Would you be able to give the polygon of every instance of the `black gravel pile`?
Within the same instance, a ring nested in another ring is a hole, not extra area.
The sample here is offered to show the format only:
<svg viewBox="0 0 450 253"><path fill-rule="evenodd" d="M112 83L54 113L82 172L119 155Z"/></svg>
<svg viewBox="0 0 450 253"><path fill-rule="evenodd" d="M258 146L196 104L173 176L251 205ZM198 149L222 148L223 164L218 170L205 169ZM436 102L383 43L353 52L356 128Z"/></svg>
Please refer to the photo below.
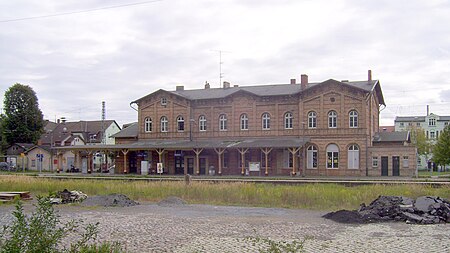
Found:
<svg viewBox="0 0 450 253"><path fill-rule="evenodd" d="M346 223L370 223L377 222L400 221L409 223L422 224L450 223L450 203L448 200L437 197L432 197L428 196L420 197L415 200L410 198L399 196L380 196L367 207L363 202L359 210L350 211L344 210L328 213L322 217L333 220L337 222Z"/></svg>
<svg viewBox="0 0 450 253"><path fill-rule="evenodd" d="M81 205L86 206L95 206L114 207L127 207L132 206L139 205L139 203L130 199L125 195L121 194L111 194L109 195L101 195L89 197L82 202Z"/></svg>

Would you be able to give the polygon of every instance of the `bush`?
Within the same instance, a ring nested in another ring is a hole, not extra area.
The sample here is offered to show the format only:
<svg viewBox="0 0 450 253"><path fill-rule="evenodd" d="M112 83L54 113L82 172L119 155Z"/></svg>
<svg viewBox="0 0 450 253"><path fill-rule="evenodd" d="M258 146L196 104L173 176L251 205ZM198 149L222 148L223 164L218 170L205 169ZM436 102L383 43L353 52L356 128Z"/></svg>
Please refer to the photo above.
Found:
<svg viewBox="0 0 450 253"><path fill-rule="evenodd" d="M23 205L19 200L16 205L16 209L13 213L14 219L11 225L3 227L0 233L0 253L48 253L67 252L71 253L82 252L122 252L120 243L104 243L100 245L92 244L87 244L91 241L95 241L98 233L98 224L89 224L81 228L81 222L73 220L66 223L62 223L55 211L48 198L38 197L38 202L35 211L28 217L24 214ZM67 248L61 245L64 238L73 234L77 234L82 237L77 241L73 243Z"/></svg>

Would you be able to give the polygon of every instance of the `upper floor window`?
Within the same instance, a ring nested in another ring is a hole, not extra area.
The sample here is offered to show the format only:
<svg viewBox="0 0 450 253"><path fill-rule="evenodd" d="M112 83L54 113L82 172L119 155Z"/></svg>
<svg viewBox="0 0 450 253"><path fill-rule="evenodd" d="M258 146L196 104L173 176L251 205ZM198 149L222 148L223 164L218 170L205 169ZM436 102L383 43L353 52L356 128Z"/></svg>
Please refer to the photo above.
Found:
<svg viewBox="0 0 450 253"><path fill-rule="evenodd" d="M435 132L431 131L430 132L430 137L431 139L435 139L436 137Z"/></svg>
<svg viewBox="0 0 450 253"><path fill-rule="evenodd" d="M349 112L349 127L352 128L357 128L358 126L358 115L357 111L353 110Z"/></svg>
<svg viewBox="0 0 450 253"><path fill-rule="evenodd" d="M287 129L293 129L293 114L290 112L286 112L284 116L284 128Z"/></svg>
<svg viewBox="0 0 450 253"><path fill-rule="evenodd" d="M162 116L160 121L161 123L161 132L168 132L168 120L166 116Z"/></svg>
<svg viewBox="0 0 450 253"><path fill-rule="evenodd" d="M428 121L428 125L431 126L436 126L436 119L434 118L429 118Z"/></svg>
<svg viewBox="0 0 450 253"><path fill-rule="evenodd" d="M416 126L419 126L420 128L420 124L421 125L419 121L418 123L417 121Z"/></svg>
<svg viewBox="0 0 450 253"><path fill-rule="evenodd" d="M402 122L400 122L400 127L403 127L404 125L404 123Z"/></svg>
<svg viewBox="0 0 450 253"><path fill-rule="evenodd" d="M227 118L225 114L221 114L219 117L219 130L222 131L226 131L227 129Z"/></svg>
<svg viewBox="0 0 450 253"><path fill-rule="evenodd" d="M152 132L152 119L150 117L146 117L144 121L145 121L144 126L144 131L147 132Z"/></svg>
<svg viewBox="0 0 450 253"><path fill-rule="evenodd" d="M184 119L182 116L178 116L177 119L177 130L180 131L184 131L185 124Z"/></svg>
<svg viewBox="0 0 450 253"><path fill-rule="evenodd" d="M248 118L247 114L242 114L240 117L240 129L243 130L247 130L249 129L248 122Z"/></svg>
<svg viewBox="0 0 450 253"><path fill-rule="evenodd" d="M317 116L316 112L312 112L314 111L308 113L308 128L316 128L317 126Z"/></svg>
<svg viewBox="0 0 450 253"><path fill-rule="evenodd" d="M203 115L202 114L199 118L199 131L206 131L207 127L207 121L205 116Z"/></svg>
<svg viewBox="0 0 450 253"><path fill-rule="evenodd" d="M337 128L337 115L336 111L330 111L328 114L328 127L331 128Z"/></svg>
<svg viewBox="0 0 450 253"><path fill-rule="evenodd" d="M163 106L167 105L167 98L166 97L162 97L161 100L161 105L165 105Z"/></svg>
<svg viewBox="0 0 450 253"><path fill-rule="evenodd" d="M263 113L262 118L262 129L265 130L270 130L270 117L269 113Z"/></svg>

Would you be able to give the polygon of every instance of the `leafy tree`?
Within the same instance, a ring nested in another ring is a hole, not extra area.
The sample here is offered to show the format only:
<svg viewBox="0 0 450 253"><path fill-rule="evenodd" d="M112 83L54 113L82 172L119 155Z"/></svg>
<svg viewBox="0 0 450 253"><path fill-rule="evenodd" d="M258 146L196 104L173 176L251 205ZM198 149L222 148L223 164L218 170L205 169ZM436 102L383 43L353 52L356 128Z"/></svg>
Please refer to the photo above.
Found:
<svg viewBox="0 0 450 253"><path fill-rule="evenodd" d="M450 164L450 126L446 126L439 136L438 140L434 148L433 153L433 161L440 165L445 165Z"/></svg>
<svg viewBox="0 0 450 253"><path fill-rule="evenodd" d="M6 138L6 142L10 145L14 143L36 143L42 133L43 127L43 114L39 108L37 95L30 86L16 83L5 92L4 105L5 117L3 122L4 124L4 134Z"/></svg>
<svg viewBox="0 0 450 253"><path fill-rule="evenodd" d="M428 159L428 155L432 152L433 146L432 142L428 139L427 138L425 132L422 128L413 126L408 128L410 132L411 138L411 142L417 147L417 151L419 155L424 155L426 159Z"/></svg>

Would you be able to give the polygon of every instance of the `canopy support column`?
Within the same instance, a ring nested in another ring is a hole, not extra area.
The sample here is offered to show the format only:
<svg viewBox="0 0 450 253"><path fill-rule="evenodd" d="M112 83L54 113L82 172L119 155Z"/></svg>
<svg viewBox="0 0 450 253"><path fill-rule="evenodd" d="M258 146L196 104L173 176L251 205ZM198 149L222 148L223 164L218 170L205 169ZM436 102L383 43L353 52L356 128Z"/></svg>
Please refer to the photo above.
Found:
<svg viewBox="0 0 450 253"><path fill-rule="evenodd" d="M261 148L261 150L265 155L265 176L268 176L268 156L269 154L272 150L272 148L267 148L267 147L265 148Z"/></svg>
<svg viewBox="0 0 450 253"><path fill-rule="evenodd" d="M226 148L214 148L215 151L218 155L218 174L219 176L222 175L222 154L224 153L225 149Z"/></svg>
<svg viewBox="0 0 450 253"><path fill-rule="evenodd" d="M126 174L128 173L127 162L127 153L130 151L127 149L123 149L121 150L124 156L124 166L123 173Z"/></svg>
<svg viewBox="0 0 450 253"><path fill-rule="evenodd" d="M248 148L238 148L238 151L241 155L241 175L244 175L245 173L245 154L248 150Z"/></svg>
<svg viewBox="0 0 450 253"><path fill-rule="evenodd" d="M300 149L300 147L292 147L287 149L289 150L289 151L292 155L293 163L292 172L292 176L295 176L296 174L296 160L295 158L297 153Z"/></svg>
<svg viewBox="0 0 450 253"><path fill-rule="evenodd" d="M199 157L200 154L203 150L203 148L194 148L193 151L196 155L196 162L195 166L196 170L196 174L199 175L200 173Z"/></svg>

